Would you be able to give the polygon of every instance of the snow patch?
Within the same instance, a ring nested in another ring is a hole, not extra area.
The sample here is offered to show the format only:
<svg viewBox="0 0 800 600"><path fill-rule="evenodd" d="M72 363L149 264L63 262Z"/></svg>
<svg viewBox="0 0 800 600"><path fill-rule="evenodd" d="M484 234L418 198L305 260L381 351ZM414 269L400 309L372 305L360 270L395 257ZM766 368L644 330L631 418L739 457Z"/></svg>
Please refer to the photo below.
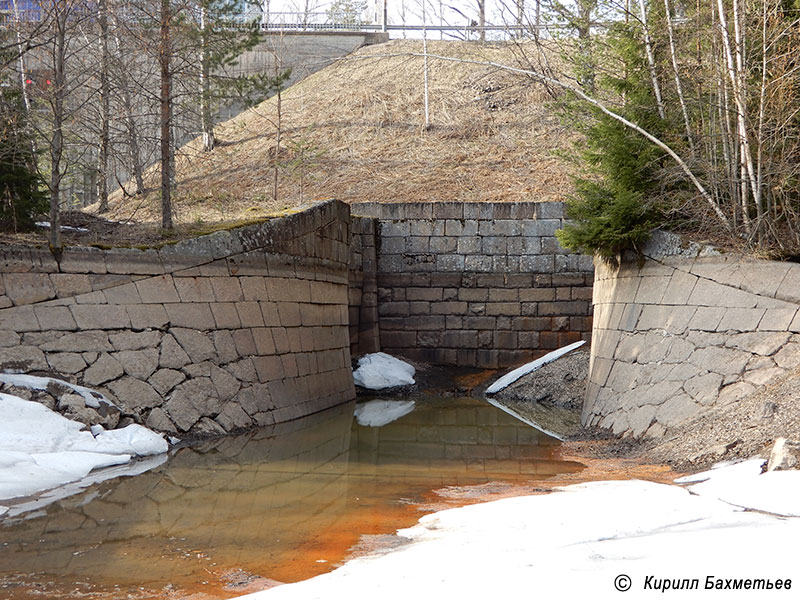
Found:
<svg viewBox="0 0 800 600"><path fill-rule="evenodd" d="M22 399L12 395L0 393L0 415L4 415L0 423L0 500L27 496L85 478L95 469L128 463L135 456L147 456L166 453L169 445L161 436L139 425L132 425L119 430L93 432L84 430L84 425L68 419L38 403Z"/></svg>
<svg viewBox="0 0 800 600"><path fill-rule="evenodd" d="M63 225L59 227L61 231L73 231L83 233L88 233L89 229L77 227ZM51 223L47 221L34 222L37 227L48 229L51 227Z"/></svg>
<svg viewBox="0 0 800 600"><path fill-rule="evenodd" d="M790 517L800 517L800 471L793 470L761 472L766 461L762 459L751 459L740 463L720 465L706 472L676 480L679 483L695 483L687 488L693 493L720 500L736 507Z"/></svg>
<svg viewBox="0 0 800 600"><path fill-rule="evenodd" d="M579 341L551 352L542 357L515 369L503 376L486 389L486 394L494 394L500 391L520 378L561 357L585 344L585 341Z"/></svg>
<svg viewBox="0 0 800 600"><path fill-rule="evenodd" d="M365 389L378 390L414 384L415 369L412 365L382 352L365 355L359 359L357 369L353 372L353 376L355 384Z"/></svg>
<svg viewBox="0 0 800 600"><path fill-rule="evenodd" d="M388 424L406 415L414 410L415 404L414 400L407 400L403 401L376 399L358 405L354 411L356 419L359 425L371 427L380 427Z"/></svg>
<svg viewBox="0 0 800 600"><path fill-rule="evenodd" d="M117 408L110 400L101 393L91 389L60 379L49 377L43 377L19 374L4 373L0 373L0 383L2 383L24 388L39 390L46 390L50 383L70 388L84 398L84 402L86 406L95 409L99 408L101 403Z"/></svg>

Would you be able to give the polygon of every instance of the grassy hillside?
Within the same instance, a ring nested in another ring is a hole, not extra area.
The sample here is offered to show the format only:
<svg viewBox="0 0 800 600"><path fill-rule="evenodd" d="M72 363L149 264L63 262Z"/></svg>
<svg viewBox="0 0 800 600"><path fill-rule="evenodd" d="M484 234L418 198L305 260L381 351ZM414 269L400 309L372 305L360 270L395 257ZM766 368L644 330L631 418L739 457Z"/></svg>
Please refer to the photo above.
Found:
<svg viewBox="0 0 800 600"><path fill-rule="evenodd" d="M523 76L480 65L430 60L429 78L431 130L424 130L423 65L421 41L399 40L365 48L309 77L282 94L282 141L276 152L277 101L274 97L216 128L220 145L211 153L202 152L197 140L185 146L176 160L177 184L175 207L177 222L185 224L259 216L314 199L334 197L344 201L536 201L561 199L571 191L567 161L556 152L568 150L574 138L548 106L549 99L541 87ZM429 42L429 53L516 65L519 48L459 42ZM154 192L143 198L124 198L118 193L113 197L111 219L158 220L158 196ZM273 199L273 176L277 158L279 179L278 198ZM158 171L150 170L150 186L158 188Z"/></svg>

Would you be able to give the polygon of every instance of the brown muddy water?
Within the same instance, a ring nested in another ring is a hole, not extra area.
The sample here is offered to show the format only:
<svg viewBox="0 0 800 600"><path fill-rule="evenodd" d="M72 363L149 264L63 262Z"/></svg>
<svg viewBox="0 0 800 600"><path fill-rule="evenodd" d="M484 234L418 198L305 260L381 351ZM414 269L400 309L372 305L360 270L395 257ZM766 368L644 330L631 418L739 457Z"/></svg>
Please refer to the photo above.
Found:
<svg viewBox="0 0 800 600"><path fill-rule="evenodd" d="M580 471L582 464L558 459L559 443L477 398L417 398L414 411L382 427L361 426L354 418L354 403L243 436L227 438L175 451L164 464L134 477L123 477L101 483L36 511L0 522L0 596L1 600L88 598L107 600L165 598L226 598L281 582L301 580L335 568L359 542L415 524L434 489L542 481L555 475Z"/></svg>

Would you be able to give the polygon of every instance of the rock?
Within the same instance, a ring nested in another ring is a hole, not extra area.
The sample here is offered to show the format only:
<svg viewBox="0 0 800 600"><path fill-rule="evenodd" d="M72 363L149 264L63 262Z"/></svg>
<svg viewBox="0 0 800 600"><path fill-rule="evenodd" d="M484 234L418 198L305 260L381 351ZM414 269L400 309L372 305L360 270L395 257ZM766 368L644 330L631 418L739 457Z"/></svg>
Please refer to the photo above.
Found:
<svg viewBox="0 0 800 600"><path fill-rule="evenodd" d="M80 354L68 352L50 354L47 359L50 366L55 372L65 374L74 374L79 372L86 368L87 364Z"/></svg>
<svg viewBox="0 0 800 600"><path fill-rule="evenodd" d="M221 436L226 434L226 431L217 423L211 419L206 417L204 417L191 428L190 433L200 436Z"/></svg>
<svg viewBox="0 0 800 600"><path fill-rule="evenodd" d="M159 369L149 378L149 382L152 386L159 394L166 395L176 386L186 379L185 375L179 371L171 369Z"/></svg>
<svg viewBox="0 0 800 600"><path fill-rule="evenodd" d="M122 408L124 413L131 415L138 415L144 408L152 408L158 406L163 403L163 398L148 384L138 379L127 376L109 384L108 386Z"/></svg>
<svg viewBox="0 0 800 600"><path fill-rule="evenodd" d="M156 331L147 331L143 332L123 332L109 335L109 339L114 348L118 351L133 350L139 350L157 347L160 341L161 333Z"/></svg>
<svg viewBox="0 0 800 600"><path fill-rule="evenodd" d="M252 427L253 423L251 419L245 411L237 404L233 402L228 402L215 420L227 432L234 431Z"/></svg>
<svg viewBox="0 0 800 600"><path fill-rule="evenodd" d="M143 350L127 350L116 353L115 356L120 363L127 374L142 380L147 380L157 370L159 363L159 351L154 348Z"/></svg>
<svg viewBox="0 0 800 600"><path fill-rule="evenodd" d="M230 363L224 367L225 369L240 381L247 382L256 382L258 379L257 373L254 364L250 358L244 358L238 361Z"/></svg>
<svg viewBox="0 0 800 600"><path fill-rule="evenodd" d="M800 442L791 440L781 437L776 439L770 455L766 471L799 469L800 463Z"/></svg>
<svg viewBox="0 0 800 600"><path fill-rule="evenodd" d="M94 386L99 385L120 377L124 372L122 365L114 358L104 352L83 374L83 383L88 386Z"/></svg>
<svg viewBox="0 0 800 600"><path fill-rule="evenodd" d="M70 393L60 397L58 401L58 409L62 412L64 416L72 420L80 422L90 426L95 425L101 425L107 429L112 429L118 424L120 415L119 411L117 408L101 403L99 409L90 408L85 405L85 400L80 394Z"/></svg>
<svg viewBox="0 0 800 600"><path fill-rule="evenodd" d="M30 346L19 346L12 348L0 348L0 371L20 372L24 373L37 370L48 370L48 365L44 353L39 348Z"/></svg>
<svg viewBox="0 0 800 600"><path fill-rule="evenodd" d="M156 407L150 412L144 424L150 429L161 432L178 433L177 429L164 410L160 407Z"/></svg>
<svg viewBox="0 0 800 600"><path fill-rule="evenodd" d="M764 419L771 419L776 415L778 410L778 405L774 402L768 401L763 404L761 418Z"/></svg>
<svg viewBox="0 0 800 600"><path fill-rule="evenodd" d="M19 387L7 384L0 384L0 390L4 393L16 396L25 400L31 400L33 395L33 390L26 388Z"/></svg>
<svg viewBox="0 0 800 600"><path fill-rule="evenodd" d="M213 344L205 334L193 329L179 328L172 328L170 332L194 363L198 363L216 358L216 350Z"/></svg>
<svg viewBox="0 0 800 600"><path fill-rule="evenodd" d="M191 362L188 355L172 335L166 334L162 340L161 344L159 362L159 366L163 368L179 369Z"/></svg>
<svg viewBox="0 0 800 600"><path fill-rule="evenodd" d="M216 350L216 354L220 364L226 364L239 359L239 357L231 332L226 330L222 330L211 333Z"/></svg>
<svg viewBox="0 0 800 600"><path fill-rule="evenodd" d="M182 431L187 431L203 417L214 417L220 412L220 402L210 378L202 377L186 380L176 387L164 407L171 418Z"/></svg>

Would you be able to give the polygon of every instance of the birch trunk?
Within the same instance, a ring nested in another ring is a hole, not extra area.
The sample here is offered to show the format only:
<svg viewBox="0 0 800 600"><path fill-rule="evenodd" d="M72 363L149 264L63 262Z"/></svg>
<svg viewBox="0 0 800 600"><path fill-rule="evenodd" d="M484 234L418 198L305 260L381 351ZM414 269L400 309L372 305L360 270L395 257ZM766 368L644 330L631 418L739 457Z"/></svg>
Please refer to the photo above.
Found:
<svg viewBox="0 0 800 600"><path fill-rule="evenodd" d="M644 0L639 0L640 16L642 24L645 47L651 79L659 115L663 120L665 117L665 113L660 86L658 81L653 50L649 32L649 28Z"/></svg>

